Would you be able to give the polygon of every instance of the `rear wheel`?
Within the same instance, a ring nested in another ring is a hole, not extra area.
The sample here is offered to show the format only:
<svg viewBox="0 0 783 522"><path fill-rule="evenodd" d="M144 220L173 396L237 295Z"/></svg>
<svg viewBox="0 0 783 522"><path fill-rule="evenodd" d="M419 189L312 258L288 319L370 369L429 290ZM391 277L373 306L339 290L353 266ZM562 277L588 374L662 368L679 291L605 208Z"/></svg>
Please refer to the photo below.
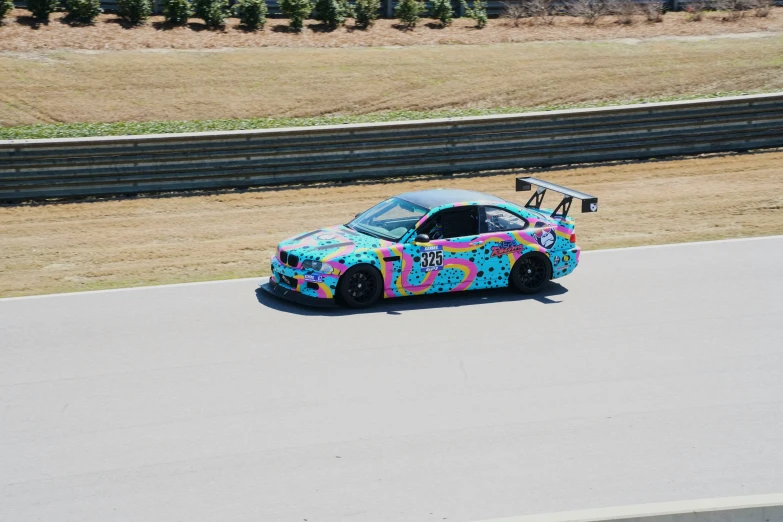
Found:
<svg viewBox="0 0 783 522"><path fill-rule="evenodd" d="M519 258L515 264L510 274L510 286L518 291L522 293L531 294L540 291L551 277L551 268L550 263L547 257L538 253L531 253Z"/></svg>
<svg viewBox="0 0 783 522"><path fill-rule="evenodd" d="M365 308L371 306L380 298L382 290L382 279L378 270L369 265L357 265L347 270L340 278L338 284L337 292L341 302L351 308Z"/></svg>

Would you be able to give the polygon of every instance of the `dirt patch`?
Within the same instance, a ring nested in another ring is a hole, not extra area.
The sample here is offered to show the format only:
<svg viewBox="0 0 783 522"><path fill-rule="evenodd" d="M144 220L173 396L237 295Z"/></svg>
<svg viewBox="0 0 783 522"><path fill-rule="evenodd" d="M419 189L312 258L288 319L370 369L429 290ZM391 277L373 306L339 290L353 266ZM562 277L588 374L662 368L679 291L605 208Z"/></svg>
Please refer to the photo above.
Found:
<svg viewBox="0 0 783 522"><path fill-rule="evenodd" d="M129 51L82 51L34 52L0 56L0 125L10 126L39 123L186 120L267 117L305 117L327 115L349 115L401 110L427 111L436 109L526 107L711 93L719 91L773 90L783 88L783 35L767 38L697 41L647 41L632 45L615 42L578 42L503 44L483 46L424 46L393 48L295 49L282 48L155 52Z"/></svg>
<svg viewBox="0 0 783 522"><path fill-rule="evenodd" d="M722 22L720 13L706 13L702 22L688 22L686 12L666 13L661 23L651 23L638 16L632 25L618 24L612 16L602 19L594 26L585 26L578 18L557 16L553 25L524 23L518 27L503 19L492 19L482 31L475 29L473 20L457 18L450 27L442 28L434 21L424 20L413 30L400 30L396 20L379 20L374 27L366 31L355 29L351 20L346 27L327 32L314 20L308 21L303 32L299 34L287 31L288 20L270 19L265 30L252 33L242 30L237 19L230 18L224 30L208 30L195 18L185 27L169 27L160 15L153 17L143 27L125 28L114 14L100 15L93 26L73 27L63 21L64 13L55 13L47 25L33 25L26 10L18 9L11 12L4 25L0 25L0 50L17 51L70 49L123 50L155 48L197 49L235 47L337 47L360 46L400 46L434 44L478 44L562 40L591 40L621 38L642 38L666 35L710 35L767 31L783 31L783 8L775 8L767 18L747 16L735 22Z"/></svg>
<svg viewBox="0 0 783 522"><path fill-rule="evenodd" d="M279 240L324 225L342 223L382 199L406 191L440 187L475 189L520 202L524 199L514 192L514 174L341 184L206 195L129 199L0 208L0 296L9 296L267 275L270 258ZM551 169L536 176L598 195L601 209L598 214L576 215L578 243L588 249L783 234L783 178L780 174L783 151L760 154L730 155L671 161L624 164L573 169Z"/></svg>

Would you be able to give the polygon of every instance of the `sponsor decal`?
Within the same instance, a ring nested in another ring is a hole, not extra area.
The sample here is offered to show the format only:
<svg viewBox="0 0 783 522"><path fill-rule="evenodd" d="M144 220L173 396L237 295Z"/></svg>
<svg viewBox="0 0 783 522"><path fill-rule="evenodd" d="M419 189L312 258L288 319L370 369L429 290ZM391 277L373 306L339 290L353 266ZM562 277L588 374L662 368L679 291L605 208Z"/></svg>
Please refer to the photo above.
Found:
<svg viewBox="0 0 783 522"><path fill-rule="evenodd" d="M316 274L308 274L304 275L304 281L307 282L323 282L324 280L324 276Z"/></svg>
<svg viewBox="0 0 783 522"><path fill-rule="evenodd" d="M596 212L598 209L598 204L596 203L590 203L590 211L592 212Z"/></svg>
<svg viewBox="0 0 783 522"><path fill-rule="evenodd" d="M537 243L544 248L548 249L555 245L556 239L556 234L552 228L544 228L534 234L533 236Z"/></svg>
<svg viewBox="0 0 783 522"><path fill-rule="evenodd" d="M556 256L554 260L554 264L557 265L560 263L561 259L559 256Z"/></svg>
<svg viewBox="0 0 783 522"><path fill-rule="evenodd" d="M421 259L420 267L424 272L428 272L440 270L443 266L443 258L442 245L434 245L432 246L428 246L420 247Z"/></svg>
<svg viewBox="0 0 783 522"><path fill-rule="evenodd" d="M517 252L521 252L523 250L523 246L512 241L504 241L495 246L491 247L491 253L490 257L497 257L508 254Z"/></svg>

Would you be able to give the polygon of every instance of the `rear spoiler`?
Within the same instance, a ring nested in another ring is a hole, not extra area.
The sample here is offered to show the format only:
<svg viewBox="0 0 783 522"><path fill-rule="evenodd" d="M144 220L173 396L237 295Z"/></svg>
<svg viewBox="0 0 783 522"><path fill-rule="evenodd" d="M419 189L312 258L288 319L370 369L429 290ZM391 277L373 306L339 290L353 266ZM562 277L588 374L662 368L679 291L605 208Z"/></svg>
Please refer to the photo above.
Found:
<svg viewBox="0 0 783 522"><path fill-rule="evenodd" d="M538 187L535 194L534 193L525 205L528 208L539 210L543 201L544 194L548 188L563 195L563 199L553 211L551 217L565 218L569 212L573 197L582 201L582 212L597 212L598 208L598 198L584 193L532 177L525 178L516 178L516 191L530 191L533 185Z"/></svg>

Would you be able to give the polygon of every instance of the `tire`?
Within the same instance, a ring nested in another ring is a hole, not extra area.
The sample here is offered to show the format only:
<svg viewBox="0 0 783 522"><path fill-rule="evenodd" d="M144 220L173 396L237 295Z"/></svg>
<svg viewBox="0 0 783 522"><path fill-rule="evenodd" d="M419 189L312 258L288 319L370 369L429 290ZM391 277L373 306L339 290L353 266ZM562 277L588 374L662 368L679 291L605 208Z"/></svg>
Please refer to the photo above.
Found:
<svg viewBox="0 0 783 522"><path fill-rule="evenodd" d="M337 292L340 302L350 308L366 308L373 305L380 297L382 293L383 282L379 271L371 265L362 264L354 266L347 270L340 278L338 283Z"/></svg>
<svg viewBox="0 0 783 522"><path fill-rule="evenodd" d="M547 257L539 253L529 253L519 258L512 269L509 278L509 286L521 293L528 294L533 294L539 292L547 283L551 278L551 263Z"/></svg>

